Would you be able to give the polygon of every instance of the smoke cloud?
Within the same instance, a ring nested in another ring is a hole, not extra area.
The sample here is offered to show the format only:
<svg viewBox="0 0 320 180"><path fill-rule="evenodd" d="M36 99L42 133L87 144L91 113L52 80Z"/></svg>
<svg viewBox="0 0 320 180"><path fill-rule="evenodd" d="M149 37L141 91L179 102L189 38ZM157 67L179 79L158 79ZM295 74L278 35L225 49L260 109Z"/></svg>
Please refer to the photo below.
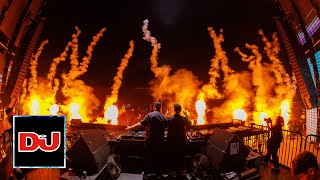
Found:
<svg viewBox="0 0 320 180"><path fill-rule="evenodd" d="M144 20L142 30L144 34L143 40L151 43L152 48L152 54L150 58L151 66L151 70L155 75L156 79L153 79L150 83L153 97L155 101L162 101L164 108L170 109L171 114L173 114L173 103L176 102L180 103L183 109L189 111L187 112L194 111L194 107L195 97L198 93L198 87L200 84L198 78L193 75L192 72L185 69L181 69L170 75L171 67L167 65L158 66L158 55L161 45L155 37L151 36L151 32L148 30L149 20Z"/></svg>
<svg viewBox="0 0 320 180"><path fill-rule="evenodd" d="M93 121L96 117L94 117L94 112L98 107L100 103L99 99L95 97L93 88L87 85L81 80L77 78L86 72L89 64L92 57L92 51L106 29L102 28L99 33L94 36L92 41L88 47L87 51L87 56L83 58L83 62L81 63L79 68L79 64L78 57L79 59L78 50L78 36L81 32L76 26L77 34L73 36L73 40L71 45L72 49L72 53L70 57L70 62L71 68L68 74L62 74L61 76L63 80L63 86L61 90L66 99L65 106L62 106L62 109L64 112L69 114L69 117L72 117L73 115L69 109L71 104L76 104L77 107L80 107L77 117L80 116L83 122L89 122ZM58 81L56 81L56 85L59 85Z"/></svg>
<svg viewBox="0 0 320 180"><path fill-rule="evenodd" d="M48 44L48 40L44 40L40 45L37 51L37 53L32 55L32 58L30 62L30 68L31 76L29 80L29 87L28 89L30 93L35 93L35 92L37 89L37 69L39 56L41 55L42 51L43 50L45 45Z"/></svg>
<svg viewBox="0 0 320 180"><path fill-rule="evenodd" d="M124 71L128 65L129 61L133 54L134 48L134 42L132 41L129 42L130 47L124 57L121 61L120 65L119 65L117 73L115 77L114 78L114 83L112 87L111 95L106 99L106 102L104 106L104 110L107 111L107 108L117 103L118 99L118 92L122 84L123 74ZM106 116L105 117L106 119Z"/></svg>

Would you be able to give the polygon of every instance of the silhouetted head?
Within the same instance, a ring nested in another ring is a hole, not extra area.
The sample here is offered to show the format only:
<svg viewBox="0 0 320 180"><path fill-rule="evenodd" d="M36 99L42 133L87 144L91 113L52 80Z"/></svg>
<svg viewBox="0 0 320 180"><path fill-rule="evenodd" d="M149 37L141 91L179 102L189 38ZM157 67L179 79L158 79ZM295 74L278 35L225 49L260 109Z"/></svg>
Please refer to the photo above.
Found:
<svg viewBox="0 0 320 180"><path fill-rule="evenodd" d="M7 116L13 116L13 108L7 108L6 111Z"/></svg>
<svg viewBox="0 0 320 180"><path fill-rule="evenodd" d="M296 156L293 162L293 170L295 175L301 180L315 180L320 178L319 175L319 167L316 156L312 153L308 151L302 151Z"/></svg>
<svg viewBox="0 0 320 180"><path fill-rule="evenodd" d="M180 107L182 106L176 103L174 105L174 110L176 113L180 113L182 108Z"/></svg>
<svg viewBox="0 0 320 180"><path fill-rule="evenodd" d="M14 113L13 108L7 108L6 111L6 113L8 117L9 122L12 127L13 124L13 117Z"/></svg>
<svg viewBox="0 0 320 180"><path fill-rule="evenodd" d="M279 125L283 126L284 124L284 118L282 116L278 116L276 120L276 124Z"/></svg>
<svg viewBox="0 0 320 180"><path fill-rule="evenodd" d="M155 102L154 106L157 111L160 111L161 107L161 103L159 102Z"/></svg>

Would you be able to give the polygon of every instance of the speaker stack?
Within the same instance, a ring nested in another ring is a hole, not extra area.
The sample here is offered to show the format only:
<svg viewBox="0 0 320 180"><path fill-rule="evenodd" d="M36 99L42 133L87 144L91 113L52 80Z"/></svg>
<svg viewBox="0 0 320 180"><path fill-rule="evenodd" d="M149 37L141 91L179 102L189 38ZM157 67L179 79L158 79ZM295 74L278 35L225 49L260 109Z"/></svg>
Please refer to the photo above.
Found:
<svg viewBox="0 0 320 180"><path fill-rule="evenodd" d="M236 135L219 128L215 128L208 141L205 147L205 153L210 163L211 167L212 167L220 172L225 172L225 173L233 171L237 172L241 171L244 166L245 168L246 159L250 151L243 143L240 138Z"/></svg>
<svg viewBox="0 0 320 180"><path fill-rule="evenodd" d="M101 130L94 129L90 130L86 130L67 152L67 156L70 162L70 167L76 172L83 173L81 172L86 171L87 175L90 176L98 173L104 168L105 168L109 157L111 153L111 149L107 140L108 138L105 132Z"/></svg>

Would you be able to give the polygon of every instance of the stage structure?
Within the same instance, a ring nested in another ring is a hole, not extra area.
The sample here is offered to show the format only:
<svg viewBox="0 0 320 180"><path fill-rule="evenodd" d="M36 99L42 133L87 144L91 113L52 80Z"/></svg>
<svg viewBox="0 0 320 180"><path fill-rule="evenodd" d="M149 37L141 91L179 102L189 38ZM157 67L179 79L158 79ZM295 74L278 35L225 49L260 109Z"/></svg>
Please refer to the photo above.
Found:
<svg viewBox="0 0 320 180"><path fill-rule="evenodd" d="M283 43L289 59L292 69L297 81L298 88L306 109L306 122L307 134L313 134L318 135L320 132L319 126L320 126L319 120L320 80L319 72L320 64L320 27L319 0L275 0L280 13L278 17L273 17L281 39Z"/></svg>

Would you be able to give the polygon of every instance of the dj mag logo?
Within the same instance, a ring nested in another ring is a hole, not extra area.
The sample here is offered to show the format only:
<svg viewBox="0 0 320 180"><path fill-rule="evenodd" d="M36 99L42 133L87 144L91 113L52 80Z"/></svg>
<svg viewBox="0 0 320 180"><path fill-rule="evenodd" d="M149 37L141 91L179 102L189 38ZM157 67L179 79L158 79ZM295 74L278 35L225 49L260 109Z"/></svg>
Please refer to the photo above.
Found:
<svg viewBox="0 0 320 180"><path fill-rule="evenodd" d="M14 116L13 123L13 168L66 168L66 121L64 116Z"/></svg>

